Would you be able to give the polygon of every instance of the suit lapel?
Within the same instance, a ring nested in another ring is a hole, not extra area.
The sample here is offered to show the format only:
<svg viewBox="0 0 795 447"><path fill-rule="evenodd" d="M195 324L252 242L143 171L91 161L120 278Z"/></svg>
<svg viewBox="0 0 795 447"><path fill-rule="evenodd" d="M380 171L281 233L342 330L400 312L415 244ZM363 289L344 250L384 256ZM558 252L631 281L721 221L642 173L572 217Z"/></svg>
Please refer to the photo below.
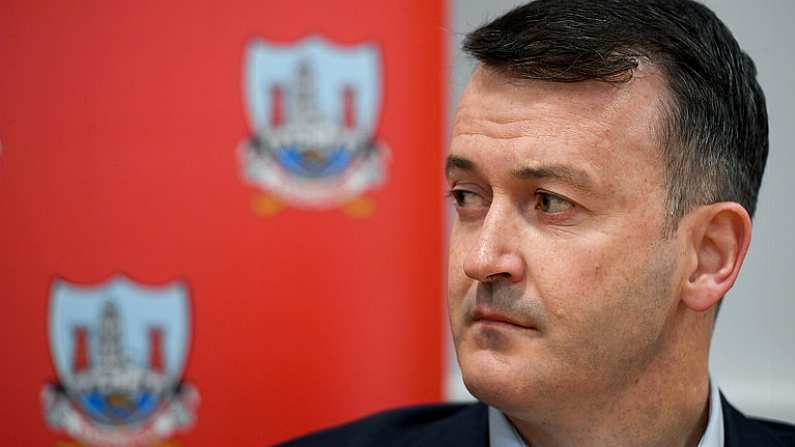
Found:
<svg viewBox="0 0 795 447"><path fill-rule="evenodd" d="M435 423L423 430L411 445L416 446L433 446L489 447L488 436L488 416L487 407L480 402L474 404L450 418Z"/></svg>

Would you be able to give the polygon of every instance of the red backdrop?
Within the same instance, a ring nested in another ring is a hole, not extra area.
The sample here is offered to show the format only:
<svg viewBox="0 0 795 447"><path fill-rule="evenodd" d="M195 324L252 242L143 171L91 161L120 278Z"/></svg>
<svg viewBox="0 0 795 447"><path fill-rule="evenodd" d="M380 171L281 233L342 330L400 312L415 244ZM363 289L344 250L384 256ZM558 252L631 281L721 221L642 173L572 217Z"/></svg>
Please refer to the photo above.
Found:
<svg viewBox="0 0 795 447"><path fill-rule="evenodd" d="M145 285L184 279L190 291L192 337L185 377L201 394L195 427L177 440L185 445L264 445L390 406L440 400L442 376L442 193L440 169L442 152L444 8L440 1L414 0L387 1L349 0L298 2L236 0L224 2L49 2L5 1L0 7L0 287L1 304L0 439L14 445L51 445L69 438L45 425L40 394L45 383L57 379L48 344L48 310L52 281L59 277L74 283L97 284L120 272ZM236 146L251 134L242 93L242 61L246 44L254 37L288 44L309 35L321 35L341 45L372 41L380 46L384 69L382 107L375 135L392 149L385 183L367 195L377 206L369 217L354 217L340 209L309 211L288 207L274 216L260 216L251 207L257 190L243 180Z"/></svg>

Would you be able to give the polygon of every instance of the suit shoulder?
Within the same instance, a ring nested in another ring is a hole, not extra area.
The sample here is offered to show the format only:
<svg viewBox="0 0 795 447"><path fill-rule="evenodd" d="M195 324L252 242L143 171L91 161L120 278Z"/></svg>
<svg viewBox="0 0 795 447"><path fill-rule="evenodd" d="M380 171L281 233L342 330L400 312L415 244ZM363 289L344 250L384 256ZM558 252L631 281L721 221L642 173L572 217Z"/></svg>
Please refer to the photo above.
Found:
<svg viewBox="0 0 795 447"><path fill-rule="evenodd" d="M486 446L488 433L487 410L484 404L449 404L416 406L396 409L379 413L342 425L303 436L280 445L284 447L343 446L430 446L459 445Z"/></svg>
<svg viewBox="0 0 795 447"><path fill-rule="evenodd" d="M748 418L754 423L763 428L787 447L795 447L795 425L783 422L759 418Z"/></svg>
<svg viewBox="0 0 795 447"><path fill-rule="evenodd" d="M787 423L759 418L747 417L729 403L721 393L723 410L726 447L754 447L758 446L773 447L795 447L795 426Z"/></svg>

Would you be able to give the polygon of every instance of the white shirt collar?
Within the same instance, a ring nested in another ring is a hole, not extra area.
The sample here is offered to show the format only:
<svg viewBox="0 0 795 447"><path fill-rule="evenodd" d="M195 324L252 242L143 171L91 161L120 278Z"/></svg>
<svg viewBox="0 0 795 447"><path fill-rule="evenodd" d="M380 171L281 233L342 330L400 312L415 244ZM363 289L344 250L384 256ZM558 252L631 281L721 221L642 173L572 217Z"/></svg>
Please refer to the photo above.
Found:
<svg viewBox="0 0 795 447"><path fill-rule="evenodd" d="M713 379L710 382L709 417L707 427L698 447L724 447L724 431L722 405L719 390Z"/></svg>
<svg viewBox="0 0 795 447"><path fill-rule="evenodd" d="M489 438L489 443L490 447L527 447L514 426L510 423L502 412L493 407L488 406Z"/></svg>
<svg viewBox="0 0 795 447"><path fill-rule="evenodd" d="M489 406L488 411L489 437L490 447L527 447L515 427L511 424L503 413L495 408ZM719 391L715 383L711 379L710 383L709 414L707 427L698 447L724 447L724 431L722 409Z"/></svg>

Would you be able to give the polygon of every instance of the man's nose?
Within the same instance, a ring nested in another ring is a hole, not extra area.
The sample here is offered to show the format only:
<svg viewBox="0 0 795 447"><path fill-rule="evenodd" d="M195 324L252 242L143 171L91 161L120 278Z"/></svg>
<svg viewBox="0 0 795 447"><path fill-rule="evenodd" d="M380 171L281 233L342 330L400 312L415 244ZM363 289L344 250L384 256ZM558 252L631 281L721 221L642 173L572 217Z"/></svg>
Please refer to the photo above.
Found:
<svg viewBox="0 0 795 447"><path fill-rule="evenodd" d="M525 262L521 253L520 235L521 229L520 218L511 208L511 204L499 204L494 201L479 230L479 234L473 245L469 247L464 262L464 271L467 276L480 282L488 283L497 281L502 279L508 282L518 282L524 279L525 271Z"/></svg>

